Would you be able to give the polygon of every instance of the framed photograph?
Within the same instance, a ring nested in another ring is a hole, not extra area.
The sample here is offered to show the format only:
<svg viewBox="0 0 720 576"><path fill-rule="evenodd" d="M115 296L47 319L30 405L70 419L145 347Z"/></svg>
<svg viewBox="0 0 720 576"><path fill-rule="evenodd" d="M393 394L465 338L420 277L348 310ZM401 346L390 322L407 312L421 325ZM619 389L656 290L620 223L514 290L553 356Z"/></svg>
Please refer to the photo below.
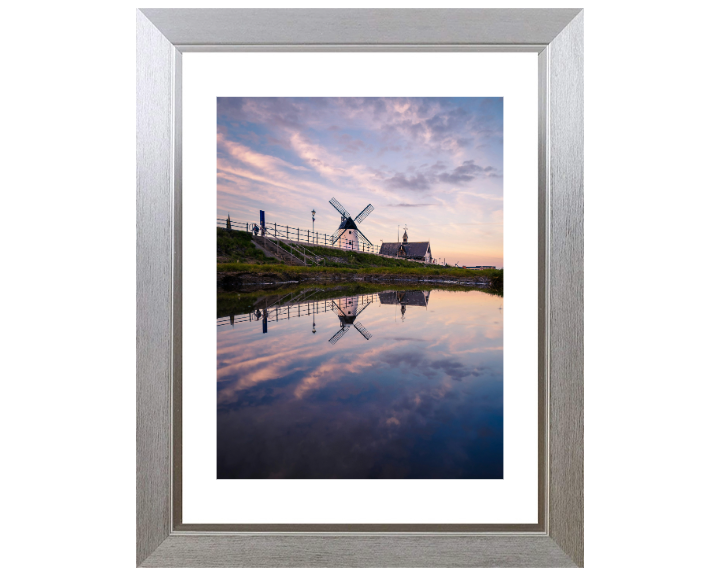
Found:
<svg viewBox="0 0 720 576"><path fill-rule="evenodd" d="M583 567L583 12L575 9L354 9L350 10L144 9L137 11L137 566L153 567Z"/></svg>

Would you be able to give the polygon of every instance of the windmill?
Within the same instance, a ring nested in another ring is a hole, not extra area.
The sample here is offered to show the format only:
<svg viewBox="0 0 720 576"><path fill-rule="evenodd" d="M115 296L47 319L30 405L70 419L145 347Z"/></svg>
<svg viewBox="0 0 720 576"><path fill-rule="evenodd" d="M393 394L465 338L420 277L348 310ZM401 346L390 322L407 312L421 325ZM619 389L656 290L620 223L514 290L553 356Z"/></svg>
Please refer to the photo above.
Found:
<svg viewBox="0 0 720 576"><path fill-rule="evenodd" d="M336 245L336 242L340 242L340 247L344 246L357 250L360 245L360 240L372 246L372 243L357 229L357 224L361 223L374 209L373 205L369 204L353 219L341 204L333 197L329 202L341 215L341 222L339 228L332 236L332 245Z"/></svg>
<svg viewBox="0 0 720 576"><path fill-rule="evenodd" d="M340 301L340 306L333 300L333 308L339 317L341 326L339 331L335 333L329 341L333 345L337 343L344 334L349 330L351 326L354 326L366 340L369 340L372 336L368 330L362 326L362 324L356 321L357 316L366 308L370 305L370 301L366 302L362 307L358 309L358 297L350 297L343 300L345 301Z"/></svg>

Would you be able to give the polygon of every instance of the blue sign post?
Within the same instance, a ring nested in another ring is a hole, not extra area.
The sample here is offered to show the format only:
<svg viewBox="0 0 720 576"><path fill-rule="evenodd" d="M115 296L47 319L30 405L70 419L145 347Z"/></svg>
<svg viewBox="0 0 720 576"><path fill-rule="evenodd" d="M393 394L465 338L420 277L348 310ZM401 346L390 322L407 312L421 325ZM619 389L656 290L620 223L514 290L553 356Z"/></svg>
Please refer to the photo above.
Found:
<svg viewBox="0 0 720 576"><path fill-rule="evenodd" d="M265 212L264 210L260 210L260 223L261 233L264 237L265 233Z"/></svg>

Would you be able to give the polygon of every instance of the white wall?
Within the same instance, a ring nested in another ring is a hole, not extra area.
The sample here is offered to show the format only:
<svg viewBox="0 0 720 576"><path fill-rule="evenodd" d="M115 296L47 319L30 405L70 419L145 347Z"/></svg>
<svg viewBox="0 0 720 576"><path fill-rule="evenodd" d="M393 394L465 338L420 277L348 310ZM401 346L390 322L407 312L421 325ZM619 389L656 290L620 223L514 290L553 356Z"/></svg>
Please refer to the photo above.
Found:
<svg viewBox="0 0 720 576"><path fill-rule="evenodd" d="M715 19L709 2L657 3L587 0L583 2L553 1L554 6L586 5L586 526L586 562L588 574L710 573L716 564L717 486L718 327L717 216L719 212L717 169L718 101ZM3 250L2 383L4 569L9 573L133 574L134 567L134 144L134 1L101 3L12 3L4 8L3 115L2 225L0 231ZM415 2L404 6L546 6L548 2ZM196 6L203 3L178 0L153 2L154 6ZM342 2L306 2L292 6L348 6ZM213 6L240 5L219 0ZM249 5L281 6L268 1Z"/></svg>

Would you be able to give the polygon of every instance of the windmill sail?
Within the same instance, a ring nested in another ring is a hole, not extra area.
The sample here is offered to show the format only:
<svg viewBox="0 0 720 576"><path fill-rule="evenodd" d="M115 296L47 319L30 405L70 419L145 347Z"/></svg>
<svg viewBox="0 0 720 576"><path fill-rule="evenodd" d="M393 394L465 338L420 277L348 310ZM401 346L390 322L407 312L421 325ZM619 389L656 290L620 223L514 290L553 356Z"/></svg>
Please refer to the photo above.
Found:
<svg viewBox="0 0 720 576"><path fill-rule="evenodd" d="M340 203L333 197L329 202L341 215L344 219L346 219L350 218L350 215Z"/></svg>
<svg viewBox="0 0 720 576"><path fill-rule="evenodd" d="M356 321L353 325L363 336L366 340L369 340L372 336L370 332L360 323Z"/></svg>
<svg viewBox="0 0 720 576"><path fill-rule="evenodd" d="M339 228L331 237L331 245L336 245L341 238L343 242L339 242L340 248L354 250L360 250L363 242L371 246L373 245L366 236L358 230L357 224L362 222L374 209L373 205L369 204L353 219L345 208L334 197L328 202L341 214L341 222Z"/></svg>
<svg viewBox="0 0 720 576"><path fill-rule="evenodd" d="M354 299L348 299L346 303L350 315L346 314L341 307L333 299L332 304L333 310L337 313L340 320L341 326L340 330L333 335L329 342L334 345L350 328L350 326L354 326L367 341L373 336L364 326L355 320L372 302L368 301L354 311L352 307Z"/></svg>
<svg viewBox="0 0 720 576"><path fill-rule="evenodd" d="M359 309L357 311L355 315L357 316L355 317L359 316L361 312L365 310L371 303L371 301L368 301Z"/></svg>
<svg viewBox="0 0 720 576"><path fill-rule="evenodd" d="M342 228L340 229L339 229L332 235L331 239L331 243L333 246L346 231L346 229Z"/></svg>
<svg viewBox="0 0 720 576"><path fill-rule="evenodd" d="M354 220L356 224L361 223L374 209L374 207L370 204L368 204L368 206L360 212Z"/></svg>
<svg viewBox="0 0 720 576"><path fill-rule="evenodd" d="M332 304L332 306L335 311L340 313L343 317L346 317L344 313L341 308L337 305L337 304L333 299Z"/></svg>
<svg viewBox="0 0 720 576"><path fill-rule="evenodd" d="M372 246L372 241L371 243L360 230L355 230L356 234L367 244L371 246Z"/></svg>
<svg viewBox="0 0 720 576"><path fill-rule="evenodd" d="M347 324L349 325L343 325L340 329L329 341L332 345L336 344L349 329L351 325Z"/></svg>

